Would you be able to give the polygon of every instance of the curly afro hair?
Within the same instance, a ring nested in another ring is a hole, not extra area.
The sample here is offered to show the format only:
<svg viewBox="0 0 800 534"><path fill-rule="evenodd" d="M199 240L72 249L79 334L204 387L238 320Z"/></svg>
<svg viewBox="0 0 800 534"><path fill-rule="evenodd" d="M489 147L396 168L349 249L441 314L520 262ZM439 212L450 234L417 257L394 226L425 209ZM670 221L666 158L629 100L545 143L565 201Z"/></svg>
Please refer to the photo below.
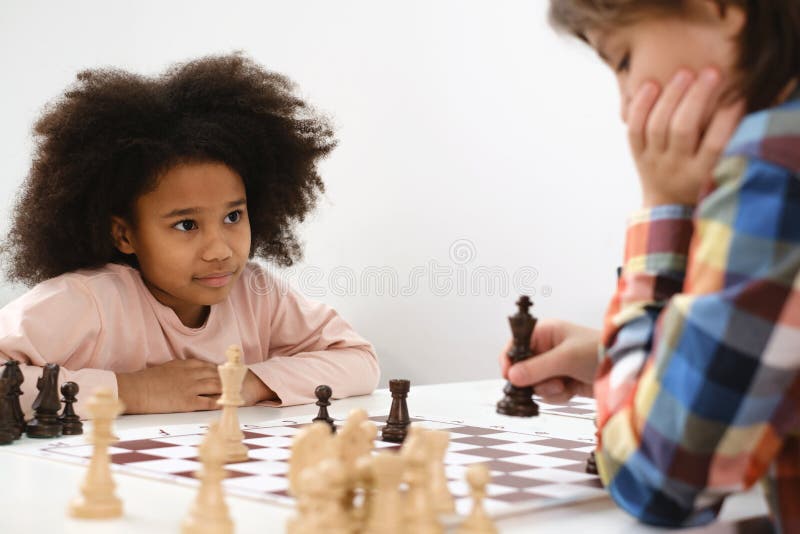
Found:
<svg viewBox="0 0 800 534"><path fill-rule="evenodd" d="M336 143L330 123L294 94L294 85L286 77L266 70L240 54L204 58L174 66L159 77L146 77L115 69L86 70L78 74L76 83L56 103L49 105L34 127L36 145L31 170L17 197L11 228L2 247L9 279L31 285L76 269L98 267L112 261L136 266L135 258L123 255L114 247L110 229L112 214L131 221L136 198L155 188L162 173L178 163L220 161L239 173L245 184L252 237L251 254L287 266L301 257L301 248L294 228L314 206L324 187L317 171L317 162L334 148Z"/></svg>

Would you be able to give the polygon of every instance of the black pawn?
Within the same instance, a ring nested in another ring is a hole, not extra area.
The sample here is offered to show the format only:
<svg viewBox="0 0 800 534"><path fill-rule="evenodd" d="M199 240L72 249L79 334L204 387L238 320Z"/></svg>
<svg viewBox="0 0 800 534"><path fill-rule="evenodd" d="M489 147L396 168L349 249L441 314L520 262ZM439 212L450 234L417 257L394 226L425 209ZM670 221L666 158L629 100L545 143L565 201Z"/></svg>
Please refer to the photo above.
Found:
<svg viewBox="0 0 800 534"><path fill-rule="evenodd" d="M58 413L61 405L58 394L58 386L59 366L55 364L48 364L44 367L42 375L37 381L37 386L39 393L32 406L35 412L34 418L27 425L27 436L33 438L51 438L61 436L62 426L58 418Z"/></svg>
<svg viewBox="0 0 800 534"><path fill-rule="evenodd" d="M585 466L585 471L587 474L598 475L598 471L597 469L595 452L593 450L587 458Z"/></svg>
<svg viewBox="0 0 800 534"><path fill-rule="evenodd" d="M82 424L79 416L75 414L73 404L77 401L76 396L79 391L79 387L75 382L68 381L63 384L60 389L63 396L64 409L59 419L62 424L62 431L64 435L78 435L82 434Z"/></svg>
<svg viewBox="0 0 800 534"><path fill-rule="evenodd" d="M530 358L532 354L530 347L531 338L537 321L529 312L532 303L528 296L523 295L517 302L518 310L516 314L509 317L509 321L513 336L513 344L507 354L512 365ZM507 381L503 390L504 396L496 405L497 413L510 416L529 417L538 415L539 411L538 406L533 399L533 386L517 387Z"/></svg>
<svg viewBox="0 0 800 534"><path fill-rule="evenodd" d="M20 397L22 394L21 385L24 381L24 376L19 367L19 363L15 360L10 360L5 363L2 377L8 379L9 383L9 390L7 396L11 405L15 420L14 429L15 439L19 439L26 429L26 421L20 403Z"/></svg>
<svg viewBox="0 0 800 534"><path fill-rule="evenodd" d="M389 381L389 387L392 398L392 402L389 415L385 425L382 430L382 440L397 443L402 443L406 437L410 420L407 405L407 398L410 388L410 381L405 379L393 379Z"/></svg>
<svg viewBox="0 0 800 534"><path fill-rule="evenodd" d="M327 423L333 432L336 431L333 418L328 415L327 407L331 405L330 400L332 393L332 389L326 385L319 385L315 390L315 395L318 400L316 404L319 408L318 415L311 421L315 422L320 421Z"/></svg>
<svg viewBox="0 0 800 534"><path fill-rule="evenodd" d="M0 380L0 445L10 444L16 439L15 434L15 419L11 403L8 394L11 388L11 384L8 378L2 377Z"/></svg>

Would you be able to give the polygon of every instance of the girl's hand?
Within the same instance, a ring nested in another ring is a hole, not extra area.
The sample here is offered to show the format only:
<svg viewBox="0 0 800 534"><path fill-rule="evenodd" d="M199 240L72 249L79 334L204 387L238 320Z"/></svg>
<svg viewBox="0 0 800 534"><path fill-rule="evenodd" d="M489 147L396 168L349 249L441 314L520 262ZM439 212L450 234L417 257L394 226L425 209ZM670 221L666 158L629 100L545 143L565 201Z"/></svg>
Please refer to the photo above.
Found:
<svg viewBox="0 0 800 534"><path fill-rule="evenodd" d="M692 73L684 69L680 70L662 90L653 82L645 82L634 97L626 114L629 141L641 181L644 206L648 207L665 204L695 205L703 185L711 176L721 154L744 114L744 102L740 100L714 110L720 84L720 75L714 68L703 69L697 80Z"/></svg>
<svg viewBox="0 0 800 534"><path fill-rule="evenodd" d="M219 408L216 401L222 390L216 364L196 359L173 360L163 364L131 373L117 373L118 395L125 405L125 413L132 414L183 412L205 410L215 410Z"/></svg>
<svg viewBox="0 0 800 534"><path fill-rule="evenodd" d="M600 331L559 320L543 319L537 323L530 344L534 357L511 366L507 354L512 342L508 343L500 356L501 374L514 385L520 387L532 385L536 393L549 403L564 403L574 395L593 396L593 384L598 362L598 351L600 340Z"/></svg>

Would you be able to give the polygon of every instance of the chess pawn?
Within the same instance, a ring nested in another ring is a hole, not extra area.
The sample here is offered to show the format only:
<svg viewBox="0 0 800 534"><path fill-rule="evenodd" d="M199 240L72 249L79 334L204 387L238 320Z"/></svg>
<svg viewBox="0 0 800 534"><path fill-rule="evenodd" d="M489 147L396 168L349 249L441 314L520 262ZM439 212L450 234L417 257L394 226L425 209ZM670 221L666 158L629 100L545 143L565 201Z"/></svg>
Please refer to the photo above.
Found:
<svg viewBox="0 0 800 534"><path fill-rule="evenodd" d="M46 364L43 369L42 375L37 381L38 394L32 406L35 412L35 416L27 425L26 433L29 438L51 438L61 436L62 426L58 418L58 414L61 404L58 395L58 386L59 366L55 364Z"/></svg>
<svg viewBox="0 0 800 534"><path fill-rule="evenodd" d="M218 366L218 371L222 385L223 393L216 403L223 407L220 422L220 429L225 445L226 463L242 462L248 460L248 448L243 444L244 435L240 427L236 409L245 403L241 395L242 384L248 368L242 363L242 353L240 347L232 344L226 351L227 363Z"/></svg>
<svg viewBox="0 0 800 534"><path fill-rule="evenodd" d="M385 425L382 430L382 440L390 442L401 443L405 440L410 420L406 399L410 389L410 381L403 379L393 379L389 381L389 387L392 398L390 412Z"/></svg>
<svg viewBox="0 0 800 534"><path fill-rule="evenodd" d="M403 524L402 501L399 487L402 480L405 465L403 457L396 454L382 453L366 459L371 469L371 473L373 492L366 511L366 525L364 529L364 534L401 534L403 530Z"/></svg>
<svg viewBox="0 0 800 534"><path fill-rule="evenodd" d="M336 433L336 429L333 418L328 414L327 407L331 405L330 400L332 393L332 389L327 385L320 385L315 388L315 395L318 399L315 404L319 407L318 413L316 417L312 419L312 422L320 421L329 425L332 432Z"/></svg>
<svg viewBox="0 0 800 534"><path fill-rule="evenodd" d="M447 484L447 479L445 471L444 460L449 444L449 433L442 430L427 430L426 435L430 448L429 465L429 484L434 510L440 514L455 513L455 504L451 493Z"/></svg>
<svg viewBox="0 0 800 534"><path fill-rule="evenodd" d="M123 403L115 398L111 389L98 389L88 403L87 408L92 420L92 431L90 439L93 445L93 452L89 465L86 477L80 488L81 494L71 502L68 511L71 516L81 518L110 518L122 516L122 504L119 498L114 495L115 484L111 476L110 461L108 450L109 445L118 439L112 432L112 422L124 409Z"/></svg>
<svg viewBox="0 0 800 534"><path fill-rule="evenodd" d="M75 382L68 381L63 384L60 389L63 396L64 408L63 412L59 419L62 424L64 435L79 435L83 433L82 424L78 415L74 413L73 405L76 400L76 396L79 391L79 387Z"/></svg>
<svg viewBox="0 0 800 534"><path fill-rule="evenodd" d="M412 426L400 452L406 464L405 479L408 486L406 497L406 509L404 519L407 531L417 534L441 534L443 529L436 516L433 506L429 484L429 469L430 445L426 435L426 430L420 427Z"/></svg>
<svg viewBox="0 0 800 534"><path fill-rule="evenodd" d="M14 429L14 439L19 439L21 434L25 432L27 427L23 411L20 404L20 397L22 394L21 385L24 381L24 376L19 367L19 363L15 360L10 360L5 363L2 377L9 379L10 388L7 396L11 404L14 415L15 422Z"/></svg>
<svg viewBox="0 0 800 534"><path fill-rule="evenodd" d="M467 469L466 477L470 488L473 501L473 506L469 515L462 523L458 530L458 534L495 534L498 532L490 517L486 512L483 505L483 501L486 495L486 487L491 479L489 469L486 464L472 464Z"/></svg>
<svg viewBox="0 0 800 534"><path fill-rule="evenodd" d="M511 364L518 363L532 357L530 346L531 339L537 320L528 312L532 304L528 296L523 295L517 302L518 311L515 315L508 317L513 336L512 346L507 355ZM538 415L538 406L533 399L533 390L532 386L516 387L509 380L503 389L504 397L497 402L496 409L497 413L510 416L529 417Z"/></svg>
<svg viewBox="0 0 800 534"><path fill-rule="evenodd" d="M226 444L218 422L212 422L199 449L199 456L202 463L202 469L197 474L201 481L197 495L188 515L184 520L181 527L182 534L232 534L234 529L224 497L222 482L226 475L224 467L226 460Z"/></svg>

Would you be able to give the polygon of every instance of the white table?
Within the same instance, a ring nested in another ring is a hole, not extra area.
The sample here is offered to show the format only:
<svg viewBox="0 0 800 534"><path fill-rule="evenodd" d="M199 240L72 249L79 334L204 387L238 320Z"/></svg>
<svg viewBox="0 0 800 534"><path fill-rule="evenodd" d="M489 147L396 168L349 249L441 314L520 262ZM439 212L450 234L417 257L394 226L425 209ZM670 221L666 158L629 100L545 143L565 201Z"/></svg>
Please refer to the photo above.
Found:
<svg viewBox="0 0 800 534"><path fill-rule="evenodd" d="M68 503L74 497L85 474L84 467L14 453L14 445L0 446L0 533L90 534L141 533L154 534L179 532L181 522L195 496L195 490L173 484L116 473L117 493L124 503L124 518L108 521L73 520L65 515ZM503 533L626 532L664 532L640 524L616 507L610 499L602 498L587 502L541 510L524 515L498 520L498 527ZM501 395L503 380L483 381L412 387L408 401L410 413L435 414L454 419L508 421L506 417L495 415L494 406ZM228 495L227 502L238 534L285 532L285 522L295 512L289 508ZM760 492L754 491L729 498L723 509L720 525L713 528L714 532L734 532L731 522L744 518L766 514L766 506ZM139 416L121 416L114 425L116 430L186 423L204 423L218 418L218 412L196 412L192 413ZM241 424L283 418L312 418L318 409L313 404L286 408L251 407L238 409ZM359 407L373 413L387 413L392 399L387 390L378 390L373 395L334 401L329 410L335 416L343 417L353 408ZM545 430L555 434L557 428L568 428L581 433L593 433L593 423L589 420L548 415L530 419L531 430Z"/></svg>

